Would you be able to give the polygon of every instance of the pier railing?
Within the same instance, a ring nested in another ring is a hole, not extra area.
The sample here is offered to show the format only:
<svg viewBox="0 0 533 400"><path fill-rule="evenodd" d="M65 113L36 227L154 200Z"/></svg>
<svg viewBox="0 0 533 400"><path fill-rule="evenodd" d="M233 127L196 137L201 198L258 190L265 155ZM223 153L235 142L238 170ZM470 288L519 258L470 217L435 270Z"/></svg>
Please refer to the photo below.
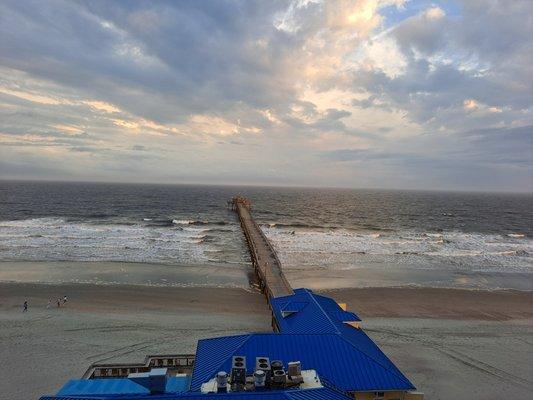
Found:
<svg viewBox="0 0 533 400"><path fill-rule="evenodd" d="M170 372L177 373L190 373L193 367L195 358L195 354L182 354L178 355L150 355L146 356L144 362L138 363L95 363L91 365L83 375L82 379L107 378L112 378L127 377L130 373L148 372L153 368L167 368Z"/></svg>

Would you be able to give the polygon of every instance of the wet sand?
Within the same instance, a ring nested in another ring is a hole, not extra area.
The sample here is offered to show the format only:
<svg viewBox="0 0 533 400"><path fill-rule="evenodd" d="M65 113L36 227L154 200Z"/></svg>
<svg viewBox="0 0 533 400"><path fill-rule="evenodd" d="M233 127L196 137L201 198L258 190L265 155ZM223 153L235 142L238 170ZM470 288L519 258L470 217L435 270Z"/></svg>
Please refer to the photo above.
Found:
<svg viewBox="0 0 533 400"><path fill-rule="evenodd" d="M42 394L54 393L69 379L80 377L91 363L110 361L141 361L146 354L167 353L192 353L199 338L270 330L270 314L264 297L257 292L234 288L179 288L124 285L6 283L0 283L0 352L3 367L0 371L0 392L11 400L38 398ZM532 389L533 331L533 293L513 291L481 291L434 289L381 288L332 290L325 293L345 303L363 318L363 327L419 389L425 392L428 399L497 399L511 395L526 397ZM66 295L70 298L66 307L46 309L47 300ZM27 298L30 311L22 314L22 303Z"/></svg>
<svg viewBox="0 0 533 400"><path fill-rule="evenodd" d="M362 318L369 317L394 317L469 320L504 321L522 319L533 319L533 291L501 290L477 290L426 288L361 288L355 289L328 290L320 292L346 304Z"/></svg>

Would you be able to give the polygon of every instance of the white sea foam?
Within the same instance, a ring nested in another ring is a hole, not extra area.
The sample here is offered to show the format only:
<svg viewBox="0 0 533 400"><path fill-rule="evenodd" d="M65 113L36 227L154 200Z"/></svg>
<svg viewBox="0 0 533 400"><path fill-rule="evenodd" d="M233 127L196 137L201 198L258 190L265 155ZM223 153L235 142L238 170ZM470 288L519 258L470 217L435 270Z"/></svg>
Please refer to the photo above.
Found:
<svg viewBox="0 0 533 400"><path fill-rule="evenodd" d="M206 241L209 225L191 225L178 229L168 226L154 226L147 224L131 224L68 222L61 218L38 218L12 221L0 221L0 260L59 260L82 261L114 261L180 263L192 264L207 262L209 252L229 248L223 255L231 260L241 258L236 239L237 246L232 247L226 243L240 233L237 226L229 226L224 233L213 232L211 240Z"/></svg>
<svg viewBox="0 0 533 400"><path fill-rule="evenodd" d="M264 227L265 234L274 244L285 267L297 269L304 267L348 269L380 263L425 268L432 265L443 267L466 269L480 268L485 270L509 272L516 271L533 271L533 241L527 238L516 239L505 234L498 235L494 234L470 233L457 231L441 232L417 232L411 231L389 232L360 232L348 230L320 230Z"/></svg>
<svg viewBox="0 0 533 400"><path fill-rule="evenodd" d="M193 220L181 220L173 219L172 222L173 224L180 225L188 225L193 224L196 222Z"/></svg>

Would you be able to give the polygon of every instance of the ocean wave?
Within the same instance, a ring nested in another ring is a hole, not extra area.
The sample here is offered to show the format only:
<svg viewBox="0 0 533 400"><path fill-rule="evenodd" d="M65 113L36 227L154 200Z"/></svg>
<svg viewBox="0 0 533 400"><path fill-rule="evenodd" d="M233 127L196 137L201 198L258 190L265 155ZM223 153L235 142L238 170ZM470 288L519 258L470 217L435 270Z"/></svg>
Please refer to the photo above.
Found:
<svg viewBox="0 0 533 400"><path fill-rule="evenodd" d="M152 226L171 227L180 228L192 226L222 226L227 225L227 222L223 221L194 220L178 219L144 219L147 224Z"/></svg>
<svg viewBox="0 0 533 400"><path fill-rule="evenodd" d="M318 229L337 229L337 227L333 227L320 225L301 223L296 222L292 223L283 223L275 222L277 223L272 223L262 224L261 226L267 227L270 228L297 228Z"/></svg>
<svg viewBox="0 0 533 400"><path fill-rule="evenodd" d="M216 225L220 226L227 225L227 222L223 221L218 221L198 220L182 220L174 219L173 218L172 223L178 225Z"/></svg>
<svg viewBox="0 0 533 400"><path fill-rule="evenodd" d="M241 259L242 244L239 230L219 225L202 225L194 223L186 225L174 225L171 219L153 219L133 224L122 224L117 221L70 221L63 218L36 218L22 220L0 221L0 260L89 261L163 262L193 264L206 262L210 251L221 249L223 257L229 260Z"/></svg>
<svg viewBox="0 0 533 400"><path fill-rule="evenodd" d="M44 218L36 218L15 220L5 221L0 221L0 228L23 228L28 227L28 228L44 226L52 227L55 226L59 226L65 224L65 220L61 218L56 218L46 217Z"/></svg>
<svg viewBox="0 0 533 400"><path fill-rule="evenodd" d="M174 219L170 221L172 222L170 223L174 224L179 225L189 225L194 223L196 221L192 220L180 220Z"/></svg>
<svg viewBox="0 0 533 400"><path fill-rule="evenodd" d="M467 268L479 267L502 271L533 270L533 241L525 237L516 238L503 234L489 234L454 231L425 232L407 231L376 232L372 231L357 231L344 229L330 230L316 229L301 229L294 231L289 228L276 227L263 227L265 233L276 249L285 267L292 268L301 265L311 265L315 268L366 264L370 263L401 264L421 267L426 264L447 265L451 268Z"/></svg>

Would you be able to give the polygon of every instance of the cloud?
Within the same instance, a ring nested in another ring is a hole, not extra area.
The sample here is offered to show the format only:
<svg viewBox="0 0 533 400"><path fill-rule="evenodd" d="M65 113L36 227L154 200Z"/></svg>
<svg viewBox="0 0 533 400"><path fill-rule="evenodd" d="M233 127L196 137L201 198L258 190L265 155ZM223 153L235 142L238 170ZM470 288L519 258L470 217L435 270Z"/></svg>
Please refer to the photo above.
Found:
<svg viewBox="0 0 533 400"><path fill-rule="evenodd" d="M524 150L530 148L533 98L533 28L526 16L533 12L531 1L512 1L413 2L396 0L326 1L181 1L127 2L87 1L21 2L10 0L0 3L0 157L11 166L26 162L44 167L41 175L38 168L8 168L13 176L116 180L125 179L243 183L292 183L334 186L407 186L471 188L477 174L488 188L488 171L500 177L493 188L524 190L531 182L533 171ZM473 171L467 181L456 166Z"/></svg>
<svg viewBox="0 0 533 400"><path fill-rule="evenodd" d="M121 111L119 108L111 104L101 101L96 101L92 100L94 101L84 101L83 103L97 110L112 114L113 113L120 113Z"/></svg>

